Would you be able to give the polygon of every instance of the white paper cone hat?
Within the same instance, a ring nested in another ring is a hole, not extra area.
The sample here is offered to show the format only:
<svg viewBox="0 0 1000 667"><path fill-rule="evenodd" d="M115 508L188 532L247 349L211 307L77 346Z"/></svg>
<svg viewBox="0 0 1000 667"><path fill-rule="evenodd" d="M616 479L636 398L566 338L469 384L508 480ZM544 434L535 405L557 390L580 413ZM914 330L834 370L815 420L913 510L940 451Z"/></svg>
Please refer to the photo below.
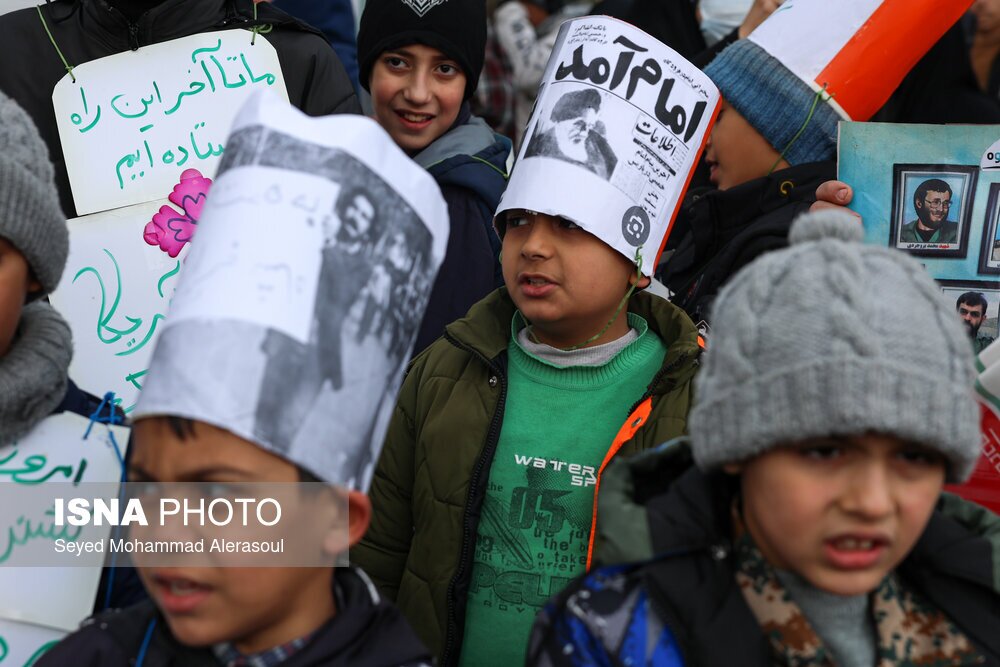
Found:
<svg viewBox="0 0 1000 667"><path fill-rule="evenodd" d="M499 205L494 223L503 237L506 211L524 209L566 218L596 236L630 260L641 262L642 273L651 276L719 108L719 92L708 77L671 49L629 24L603 16L588 16L563 23L546 70L515 168Z"/></svg>
<svg viewBox="0 0 1000 667"><path fill-rule="evenodd" d="M383 439L387 420L448 239L447 207L432 177L405 156L376 122L357 116L308 117L268 93L253 97L239 114L230 135L218 177L212 186L134 414L136 418L171 415L202 421L227 430L297 464L328 483L365 490Z"/></svg>

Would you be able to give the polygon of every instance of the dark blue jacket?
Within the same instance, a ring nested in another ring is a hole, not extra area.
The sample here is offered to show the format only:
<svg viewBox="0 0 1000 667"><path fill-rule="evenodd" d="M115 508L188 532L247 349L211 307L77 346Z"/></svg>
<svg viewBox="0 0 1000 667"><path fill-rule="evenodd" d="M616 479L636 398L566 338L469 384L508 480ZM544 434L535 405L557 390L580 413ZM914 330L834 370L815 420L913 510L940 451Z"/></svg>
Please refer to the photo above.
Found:
<svg viewBox="0 0 1000 667"><path fill-rule="evenodd" d="M101 407L102 399L79 388L73 381L69 378L66 392L60 404L53 410L52 415L67 412L89 418ZM116 413L124 421L124 414L120 408L116 408Z"/></svg>
<svg viewBox="0 0 1000 667"><path fill-rule="evenodd" d="M450 221L450 234L444 260L439 270L417 338L413 353L417 354L443 334L446 325L466 315L470 307L503 284L499 262L500 240L493 229L492 220L508 178L507 162L512 150L511 140L493 132L483 120L469 115L465 123L461 123L439 138L413 159L435 178L447 203Z"/></svg>

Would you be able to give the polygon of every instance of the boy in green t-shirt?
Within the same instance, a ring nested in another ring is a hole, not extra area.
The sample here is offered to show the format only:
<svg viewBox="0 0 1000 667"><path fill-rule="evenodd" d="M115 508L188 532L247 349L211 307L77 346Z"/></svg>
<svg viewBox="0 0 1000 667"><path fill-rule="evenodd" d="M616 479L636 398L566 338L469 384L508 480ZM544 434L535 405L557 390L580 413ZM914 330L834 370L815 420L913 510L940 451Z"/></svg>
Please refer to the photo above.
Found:
<svg viewBox="0 0 1000 667"><path fill-rule="evenodd" d="M532 620L547 598L587 567L593 533L595 499L602 469L613 457L629 455L684 432L691 395L690 384L700 351L698 332L686 315L663 299L634 291L648 286L651 269L610 245L624 236L621 221L572 221L558 214L576 184L553 177L550 214L501 206L495 223L502 240L504 287L482 300L415 361L402 388L372 487L373 524L352 556L399 607L442 664L505 665L522 662ZM646 247L660 248L665 229L645 237Z"/></svg>

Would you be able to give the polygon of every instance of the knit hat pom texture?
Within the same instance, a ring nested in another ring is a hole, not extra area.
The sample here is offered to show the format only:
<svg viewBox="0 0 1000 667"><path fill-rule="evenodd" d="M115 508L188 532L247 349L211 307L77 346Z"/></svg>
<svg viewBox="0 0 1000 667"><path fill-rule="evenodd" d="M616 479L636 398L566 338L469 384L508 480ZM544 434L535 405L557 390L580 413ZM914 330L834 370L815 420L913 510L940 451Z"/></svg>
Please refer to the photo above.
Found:
<svg viewBox="0 0 1000 667"><path fill-rule="evenodd" d="M971 346L953 307L921 265L902 251L859 243L864 233L859 220L841 211L830 210L800 216L790 232L791 247L764 255L736 274L715 300L712 333L702 370L696 381L696 397L689 422L695 460L704 469L752 458L775 447L820 437L884 434L939 450L949 463L948 480L958 483L970 474L980 452L979 413L973 394L974 373Z"/></svg>

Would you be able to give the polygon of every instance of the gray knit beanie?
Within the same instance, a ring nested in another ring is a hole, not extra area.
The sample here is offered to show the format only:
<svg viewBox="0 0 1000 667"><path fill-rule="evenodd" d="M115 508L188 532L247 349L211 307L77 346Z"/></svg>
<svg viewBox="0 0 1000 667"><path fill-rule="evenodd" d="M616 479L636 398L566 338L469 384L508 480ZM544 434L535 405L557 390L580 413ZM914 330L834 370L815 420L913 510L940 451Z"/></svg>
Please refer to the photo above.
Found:
<svg viewBox="0 0 1000 667"><path fill-rule="evenodd" d="M25 257L45 294L53 291L59 282L66 263L69 246L66 219L60 207L58 194L54 181L54 170L46 147L30 117L15 101L0 91L0 235L14 245Z"/></svg>
<svg viewBox="0 0 1000 667"><path fill-rule="evenodd" d="M740 39L717 56L704 70L719 89L724 99L758 131L791 165L830 160L834 159L837 142L837 125L841 118L830 105L817 99L817 93L779 61L750 39Z"/></svg>
<svg viewBox="0 0 1000 667"><path fill-rule="evenodd" d="M702 470L749 459L776 446L816 437L884 433L928 446L942 453L949 462L948 481L961 482L971 473L980 451L979 413L972 391L974 380L972 349L951 304L946 302L938 286L919 263L899 250L860 244L863 228L851 215L834 210L802 215L792 226L789 238L792 247L766 254L737 273L715 299L712 334L703 367L696 381L696 396L689 423L694 459Z"/></svg>

